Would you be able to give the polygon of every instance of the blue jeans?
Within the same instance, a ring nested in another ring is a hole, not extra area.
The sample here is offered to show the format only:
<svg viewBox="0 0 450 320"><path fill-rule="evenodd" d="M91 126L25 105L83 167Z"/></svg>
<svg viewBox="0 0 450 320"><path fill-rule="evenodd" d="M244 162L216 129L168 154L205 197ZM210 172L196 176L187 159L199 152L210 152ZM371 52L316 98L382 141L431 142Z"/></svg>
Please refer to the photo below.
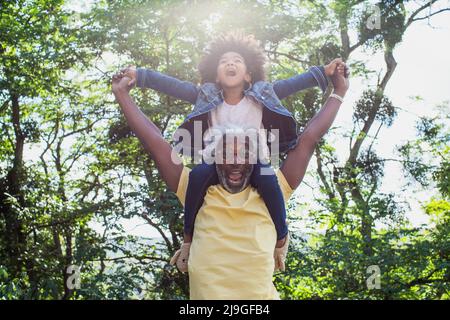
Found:
<svg viewBox="0 0 450 320"><path fill-rule="evenodd" d="M258 162L254 167L250 180L250 184L255 188L263 199L268 209L276 229L277 235L277 240L283 239L287 235L288 231L286 223L286 212L284 200L276 175L272 168L267 164L262 164ZM220 183L218 177L215 164L210 165L203 163L193 168L189 175L188 185L186 193L184 220L184 234L193 236L194 222L198 211L202 205L207 191L209 187ZM273 174L267 175L261 175L261 168L270 168Z"/></svg>

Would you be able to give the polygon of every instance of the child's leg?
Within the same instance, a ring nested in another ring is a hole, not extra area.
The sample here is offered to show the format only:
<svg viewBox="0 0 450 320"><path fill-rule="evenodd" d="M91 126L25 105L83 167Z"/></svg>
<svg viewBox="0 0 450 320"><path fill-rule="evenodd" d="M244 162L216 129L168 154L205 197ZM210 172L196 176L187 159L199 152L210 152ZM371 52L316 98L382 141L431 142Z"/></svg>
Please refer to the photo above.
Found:
<svg viewBox="0 0 450 320"><path fill-rule="evenodd" d="M286 223L286 213L285 204L282 192L280 188L276 174L269 164L261 164L259 161L255 166L250 181L253 187L255 187L263 199L264 200L275 226L277 234L277 246L283 245L284 241L280 241L286 237L288 230ZM266 171L271 170L272 174L261 175L261 167Z"/></svg>
<svg viewBox="0 0 450 320"><path fill-rule="evenodd" d="M210 165L203 163L193 168L189 175L188 185L186 193L184 219L184 242L191 242L194 228L194 222L198 211L203 203L207 190L209 186L219 184L219 182L216 169L214 164Z"/></svg>

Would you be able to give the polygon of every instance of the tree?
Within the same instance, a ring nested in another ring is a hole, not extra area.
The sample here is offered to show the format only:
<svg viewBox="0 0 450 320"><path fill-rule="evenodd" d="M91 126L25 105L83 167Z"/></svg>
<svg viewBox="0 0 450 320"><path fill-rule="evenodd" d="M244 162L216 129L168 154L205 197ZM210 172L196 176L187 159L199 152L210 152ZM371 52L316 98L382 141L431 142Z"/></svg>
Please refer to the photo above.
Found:
<svg viewBox="0 0 450 320"><path fill-rule="evenodd" d="M71 291L67 284L67 267L74 262L73 241L76 229L88 236L90 232L83 226L90 217L79 213L80 207L76 200L70 198L67 177L76 161L86 152L83 144L86 140L77 142L67 149L66 141L92 129L94 122L84 117L86 104L74 111L74 106L81 103L79 88L72 87L70 81L64 80L65 72L71 68L83 68L94 53L83 45L85 34L82 29L71 25L70 20L72 13L65 9L63 1L21 1L6 3L1 7L0 76L0 122L3 134L0 140L1 149L0 200L1 221L0 256L9 278L14 282L20 278L19 297L34 298L69 298ZM41 164L33 163L26 158L28 152L41 143L45 146L40 156Z"/></svg>
<svg viewBox="0 0 450 320"><path fill-rule="evenodd" d="M434 0L421 4L409 1L379 1L381 28L367 28L367 22L376 12L363 1L336 0L325 3L280 1L97 1L83 13L72 12L64 0L8 2L0 8L0 122L3 133L0 138L0 297L8 299L130 299L141 298L186 299L189 293L188 277L167 264L170 257L180 245L182 234L182 207L160 179L153 162L144 152L127 125L110 93L110 78L113 72L129 64L150 68L193 82L199 82L196 65L207 42L222 31L240 29L260 39L270 60L269 80L283 79L340 56L347 60L355 76L367 79L368 85L353 108L354 127L344 135L350 146L346 159L340 159L332 143L333 132L315 149L315 168L310 169L308 182L321 194L302 216L313 229L324 229L305 238L293 232L287 273L275 275L274 281L285 299L326 299L333 298L401 299L406 298L448 299L449 283L448 129L440 119L422 119L418 126L418 138L399 149L400 159L383 159L376 151L379 133L395 121L398 110L385 93L396 67L395 49L412 24L449 10L443 1ZM386 195L381 190L385 162L395 160L403 164L407 173L424 188L440 190L423 207L434 223L413 229L402 216L407 209L399 193ZM193 106L150 90L133 90L138 105L157 124L168 139ZM283 100L302 128L324 101L317 90L309 90ZM120 223L125 219L137 219L159 233L157 240L129 235ZM353 56L357 50L371 54L382 53L385 59L384 70L370 70ZM366 285L367 267L378 264L382 276L381 290L369 290ZM67 268L71 265L81 266L81 288L74 290L68 283ZM303 208L295 198L289 204L289 217L292 222Z"/></svg>
<svg viewBox="0 0 450 320"><path fill-rule="evenodd" d="M314 58L316 63L324 56L328 58L339 53L356 68L356 76L370 73L357 61L353 62L351 58L353 52L359 48L374 52L383 50L386 66L384 75L379 77L373 89L366 90L353 108L354 126L349 137L350 148L348 158L341 164L333 147L325 141L316 151L317 176L324 198L319 200L321 209L311 212L317 224L326 226L325 234L313 235L313 247L304 244L292 254L292 275L280 276L281 283L279 288L283 290L286 297L313 298L382 298L386 299L412 297L440 298L439 294L413 294L412 285L426 269L427 264L415 265L414 257L425 259L425 252L401 250L403 241L418 242L421 237L420 230L409 229L402 216L405 209L401 204L401 199L398 194L382 194L380 187L384 172L384 163L391 159L382 159L374 151L373 146L381 129L392 124L397 113L395 107L384 93L397 65L394 55L395 46L400 42L408 27L413 23L449 9L432 11L433 1L418 7L406 6L407 1L381 1L377 5L381 14L382 28L367 30L367 18L374 13L366 9L360 1L333 1L330 10L324 6L316 5L334 17L340 32L339 42L319 42L318 54ZM380 266L383 276L383 285L380 290L370 291L366 286L367 268L372 265ZM320 104L315 97L306 96L303 103L308 108L315 109ZM358 39L353 45L350 40L349 29L352 24L358 26ZM375 223L384 223L389 227L379 230L375 229ZM411 270L402 269L406 264ZM296 254L301 254L299 258L294 258ZM310 280L311 273L314 281Z"/></svg>

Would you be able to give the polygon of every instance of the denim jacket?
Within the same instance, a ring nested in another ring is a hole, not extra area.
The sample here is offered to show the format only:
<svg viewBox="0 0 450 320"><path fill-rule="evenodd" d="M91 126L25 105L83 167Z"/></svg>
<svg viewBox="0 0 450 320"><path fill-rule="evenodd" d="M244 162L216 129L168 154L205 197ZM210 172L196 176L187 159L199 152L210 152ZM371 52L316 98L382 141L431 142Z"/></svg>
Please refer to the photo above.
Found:
<svg viewBox="0 0 450 320"><path fill-rule="evenodd" d="M323 66L313 66L307 72L292 77L288 79L280 80L271 83L264 81L258 81L245 91L243 95L252 97L263 106L263 116L262 121L265 129L269 131L275 129L279 129L279 152L283 153L295 146L297 139L297 127L296 122L291 113L281 104L281 100L301 90L313 87L318 85L324 93L328 85L328 81ZM207 83L197 86L191 82L183 81L167 75L149 69L137 68L137 86L141 88L150 88L195 105L193 110L186 118L180 127L188 130L191 134L192 139L191 146L193 146L194 121L201 121L203 134L208 127L208 113L224 102L223 92L215 83Z"/></svg>

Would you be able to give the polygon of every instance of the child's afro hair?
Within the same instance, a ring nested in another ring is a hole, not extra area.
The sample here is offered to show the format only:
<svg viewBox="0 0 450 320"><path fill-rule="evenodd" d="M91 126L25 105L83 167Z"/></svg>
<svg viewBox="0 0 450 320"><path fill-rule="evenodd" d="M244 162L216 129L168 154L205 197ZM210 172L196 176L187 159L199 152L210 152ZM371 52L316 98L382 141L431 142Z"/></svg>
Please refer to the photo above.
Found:
<svg viewBox="0 0 450 320"><path fill-rule="evenodd" d="M264 80L266 77L264 67L267 59L263 49L260 45L260 42L255 39L253 35L245 35L240 32L229 32L224 34L223 34L209 43L201 60L198 67L200 74L202 83L210 82L214 83L216 81L217 73L217 66L222 55L228 52L238 52L243 58L248 71L252 79L252 83Z"/></svg>

